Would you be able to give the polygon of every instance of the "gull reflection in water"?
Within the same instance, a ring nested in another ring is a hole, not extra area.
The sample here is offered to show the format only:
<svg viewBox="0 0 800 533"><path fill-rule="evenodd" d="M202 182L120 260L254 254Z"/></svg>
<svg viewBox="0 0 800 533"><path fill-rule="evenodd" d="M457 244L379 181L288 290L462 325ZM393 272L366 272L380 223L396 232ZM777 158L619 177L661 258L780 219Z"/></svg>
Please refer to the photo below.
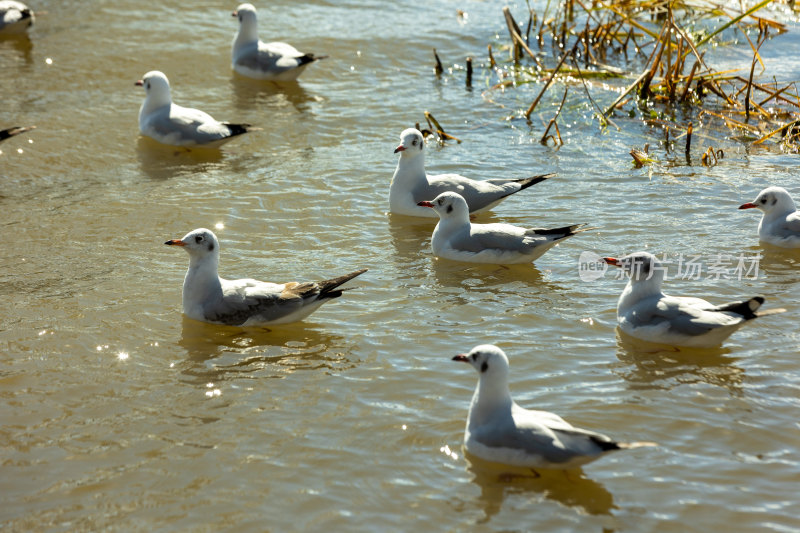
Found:
<svg viewBox="0 0 800 533"><path fill-rule="evenodd" d="M430 252L430 238L438 220L419 217L413 217L388 213L389 230L391 237L391 242L397 253L394 259L400 267L419 261L422 251ZM386 203L388 208L388 199L389 183L388 178L385 187Z"/></svg>
<svg viewBox="0 0 800 533"><path fill-rule="evenodd" d="M33 43L27 33L17 34L0 36L0 51L6 60L16 61L19 57L18 63L23 63L27 67L33 66L33 58L32 53ZM7 67L11 65L3 65ZM12 51L14 53L7 53Z"/></svg>
<svg viewBox="0 0 800 533"><path fill-rule="evenodd" d="M242 110L250 111L255 107L268 112L270 117L276 113L281 114L282 111L303 112L309 109L309 104L319 99L311 95L297 82L286 82L276 83L268 81L250 79L233 73L231 80L236 107Z"/></svg>
<svg viewBox="0 0 800 533"><path fill-rule="evenodd" d="M224 152L220 149L199 148L195 147L190 149L185 147L171 146L160 143L148 137L140 135L137 140L137 153L141 170L152 179L159 180L166 180L180 175L202 173L218 168L224 157Z"/></svg>
<svg viewBox="0 0 800 533"><path fill-rule="evenodd" d="M302 369L319 369L340 370L354 366L354 362L348 357L349 349L346 345L343 337L315 329L311 321L276 326L272 328L262 327L243 328L210 324L194 320L183 316L182 335L178 343L186 352L186 359L176 363L190 382L204 383L209 382L220 382L246 374L255 377L266 377L281 378Z"/></svg>
<svg viewBox="0 0 800 533"><path fill-rule="evenodd" d="M614 507L613 496L603 485L584 476L582 469L564 470L539 469L535 471L529 469L488 462L466 453L467 469L473 476L472 481L480 487L481 493L478 498L484 515L478 522L487 523L501 510L505 499L513 494L532 498L539 501L552 500L583 513L595 515L610 515Z"/></svg>
<svg viewBox="0 0 800 533"><path fill-rule="evenodd" d="M736 365L738 358L730 356L731 350L723 346L712 348L689 348L650 343L634 338L617 328L617 359L630 366L628 370L616 371L627 381L637 386L663 389L693 383L702 382L727 388L732 395L738 396L742 394L742 387L745 374L744 369Z"/></svg>

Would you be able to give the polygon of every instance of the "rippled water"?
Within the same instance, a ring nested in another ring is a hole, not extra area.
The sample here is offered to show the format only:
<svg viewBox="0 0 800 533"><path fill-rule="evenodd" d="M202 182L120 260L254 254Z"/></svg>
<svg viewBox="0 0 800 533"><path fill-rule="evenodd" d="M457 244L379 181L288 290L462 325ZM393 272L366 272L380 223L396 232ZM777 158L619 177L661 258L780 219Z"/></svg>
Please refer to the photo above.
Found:
<svg viewBox="0 0 800 533"><path fill-rule="evenodd" d="M769 183L786 187L799 199L796 156L726 141L700 125L693 164L663 146L663 132L632 119L616 118L621 130L598 131L580 86L571 86L561 126L566 145L558 149L537 143L563 92L550 91L531 124L504 118L531 102L540 85L483 94L496 80L479 66L472 91L464 88L462 65L467 54L482 64L488 42L504 58L505 27L498 3L474 0L400 3L365 1L260 4L263 38L291 40L299 49L331 54L290 87L251 83L230 73L231 4L198 1L177 7L124 0L116 2L43 2L30 41L0 41L2 126L35 124L39 129L0 144L2 228L0 342L0 416L0 522L6 530L405 530L650 531L786 531L798 529L798 391L798 253L759 246L756 214L735 209ZM399 131L423 119L427 109L464 143L428 147L428 169L485 178L556 171L559 176L511 199L478 220L547 226L586 222L597 229L566 241L530 266L498 267L434 261L428 246L432 222L385 214ZM589 283L578 278L578 256L585 250L613 256L641 248L669 256L698 255L706 266L719 255L762 254L757 280L670 279L669 292L703 296L719 303L759 293L790 312L759 320L737 333L719 351L662 352L617 338L614 307L625 282L610 275ZM502 468L465 459L460 448L465 417L476 376L449 358L486 342L501 345L512 361L512 391L522 405L555 411L574 423L625 440L656 440L661 446L611 455L578 471L504 481ZM179 302L186 255L161 243L198 227L218 227L222 275L273 280L316 279L368 267L355 289L299 324L269 330L216 327L182 318ZM176 102L202 108L219 118L263 127L213 153L181 152L138 137L137 114L143 95L132 83L153 68L168 73ZM783 81L799 79L797 25L763 46L768 72ZM648 142L658 161L647 169L632 169L628 150ZM726 150L721 164L708 169L697 162L708 143ZM720 60L749 66L750 52L733 47ZM434 46L449 69L439 81L432 74ZM524 19L524 1L511 6ZM608 104L615 93L597 93Z"/></svg>

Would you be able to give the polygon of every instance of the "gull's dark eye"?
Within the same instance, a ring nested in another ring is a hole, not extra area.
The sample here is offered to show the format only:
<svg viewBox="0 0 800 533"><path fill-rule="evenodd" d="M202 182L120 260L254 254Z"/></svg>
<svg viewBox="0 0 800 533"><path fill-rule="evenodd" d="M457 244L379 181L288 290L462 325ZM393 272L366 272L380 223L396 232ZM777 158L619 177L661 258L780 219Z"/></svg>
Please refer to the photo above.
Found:
<svg viewBox="0 0 800 533"><path fill-rule="evenodd" d="M440 198L438 201L438 204L441 205L443 204L443 199Z"/></svg>
<svg viewBox="0 0 800 533"><path fill-rule="evenodd" d="M202 235L198 235L195 237L195 241L198 243L199 243L203 241L203 237Z"/></svg>
<svg viewBox="0 0 800 533"><path fill-rule="evenodd" d="M146 89L148 89L149 90L151 86L149 80L146 84Z"/></svg>
<svg viewBox="0 0 800 533"><path fill-rule="evenodd" d="M767 200L766 197L763 197L760 201L760 203L764 204L764 202L765 204Z"/></svg>
<svg viewBox="0 0 800 533"><path fill-rule="evenodd" d="M477 354L475 353L473 353L471 357L472 357L473 360L476 360L477 358Z"/></svg>
<svg viewBox="0 0 800 533"><path fill-rule="evenodd" d="M417 145L417 139L415 139L412 141L412 145L415 146Z"/></svg>
<svg viewBox="0 0 800 533"><path fill-rule="evenodd" d="M481 367L481 372L483 373L487 371L488 369L488 363L486 362L484 362Z"/></svg>

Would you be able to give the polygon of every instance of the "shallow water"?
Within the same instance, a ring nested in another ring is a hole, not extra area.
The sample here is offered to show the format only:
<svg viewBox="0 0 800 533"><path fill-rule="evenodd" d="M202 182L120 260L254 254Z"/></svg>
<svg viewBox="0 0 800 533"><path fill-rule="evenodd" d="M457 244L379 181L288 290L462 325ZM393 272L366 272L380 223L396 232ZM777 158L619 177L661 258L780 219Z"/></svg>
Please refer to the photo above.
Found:
<svg viewBox="0 0 800 533"><path fill-rule="evenodd" d="M758 245L756 214L735 209L768 184L785 186L799 199L795 156L727 141L699 126L693 165L663 147L663 133L632 119L616 118L623 130L599 131L579 85L569 89L560 150L537 143L563 92L551 90L531 124L504 118L532 101L540 85L481 95L496 80L477 67L473 91L464 89L461 67L467 54L482 62L488 42L497 50L506 40L501 4L473 1L425 3L345 2L278 2L262 7L262 38L291 40L299 49L331 54L290 87L252 83L231 74L228 53L235 25L224 2L189 2L183 12L156 2L44 2L30 41L0 41L2 126L35 124L39 129L0 144L2 235L0 283L5 309L0 315L0 415L0 522L6 530L441 530L632 531L797 530L798 436L798 253ZM531 266L480 266L433 260L428 246L432 222L385 214L399 131L423 120L427 109L464 143L428 147L428 169L485 178L555 172L559 176L518 195L478 219L549 227L583 222L597 228L562 243ZM761 254L757 279L669 279L668 291L724 302L759 293L788 313L764 318L738 332L719 350L672 352L618 339L614 306L624 283L609 272L600 280L581 282L577 263L582 251L617 256L641 248L669 257L698 255L706 268L720 255ZM498 343L512 360L512 392L521 405L555 411L575 424L625 440L655 440L660 446L611 455L578 471L508 479L498 467L467 460L460 449L464 422L476 375L449 359L479 343ZM179 293L188 258L162 243L204 225L221 238L221 275L275 280L318 279L368 267L349 293L301 323L268 330L215 327L182 318ZM215 152L183 152L138 137L137 114L143 95L132 83L153 68L168 74L176 103L202 108L218 118L263 127ZM768 72L783 81L799 79L797 23L763 47ZM659 163L633 170L628 150L648 142ZM708 143L726 149L722 163L709 169L698 164ZM433 47L451 69L439 81L432 75ZM733 48L720 60L749 66L750 54ZM523 20L524 1L511 6Z"/></svg>

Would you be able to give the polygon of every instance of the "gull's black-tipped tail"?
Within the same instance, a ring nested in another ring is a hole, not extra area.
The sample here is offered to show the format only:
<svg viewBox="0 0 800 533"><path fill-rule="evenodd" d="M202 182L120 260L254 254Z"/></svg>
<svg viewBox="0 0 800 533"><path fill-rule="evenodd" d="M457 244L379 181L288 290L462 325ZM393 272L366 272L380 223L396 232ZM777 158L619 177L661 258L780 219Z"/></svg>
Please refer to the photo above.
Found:
<svg viewBox="0 0 800 533"><path fill-rule="evenodd" d="M299 62L297 67L316 61L328 58L328 55L318 55L307 53L297 58Z"/></svg>
<svg viewBox="0 0 800 533"><path fill-rule="evenodd" d="M514 180L516 182L521 184L521 191L533 185L537 184L557 175L554 173L550 173L548 174L538 175L527 178L523 178Z"/></svg>
<svg viewBox="0 0 800 533"><path fill-rule="evenodd" d="M361 269L350 273L327 280L317 282L317 284L320 288L320 299L325 298L335 298L341 296L345 289L336 289L341 285L367 271L369 269Z"/></svg>
<svg viewBox="0 0 800 533"><path fill-rule="evenodd" d="M656 446L659 444L652 442L634 442L626 443L614 441L603 435L593 436L590 437L593 443L595 443L604 452L622 449L632 449L642 447Z"/></svg>
<svg viewBox="0 0 800 533"><path fill-rule="evenodd" d="M254 127L249 124L241 123L243 124L235 124L224 122L223 124L229 128L230 132L230 137L241 135L249 132L256 131L260 131L261 128Z"/></svg>
<svg viewBox="0 0 800 533"><path fill-rule="evenodd" d="M741 315L746 320L750 320L755 318L759 315L756 312L766 299L760 296L756 296L747 300L729 303L717 307L712 310L722 312L729 312Z"/></svg>
<svg viewBox="0 0 800 533"><path fill-rule="evenodd" d="M722 312L729 312L741 315L746 320L750 320L759 317L786 312L786 309L781 308L775 309L771 309L764 311L758 311L761 305L765 302L765 298L761 296L757 296L747 300L725 304L717 307L712 310Z"/></svg>
<svg viewBox="0 0 800 533"><path fill-rule="evenodd" d="M35 129L35 126L25 127L21 127L17 126L2 130L0 130L0 141L2 141L13 136L23 133L30 130Z"/></svg>
<svg viewBox="0 0 800 533"><path fill-rule="evenodd" d="M579 229L587 224L577 224L563 227L547 229L533 229L534 233L541 235L553 235L560 239L569 237L578 233L592 229L592 228Z"/></svg>

